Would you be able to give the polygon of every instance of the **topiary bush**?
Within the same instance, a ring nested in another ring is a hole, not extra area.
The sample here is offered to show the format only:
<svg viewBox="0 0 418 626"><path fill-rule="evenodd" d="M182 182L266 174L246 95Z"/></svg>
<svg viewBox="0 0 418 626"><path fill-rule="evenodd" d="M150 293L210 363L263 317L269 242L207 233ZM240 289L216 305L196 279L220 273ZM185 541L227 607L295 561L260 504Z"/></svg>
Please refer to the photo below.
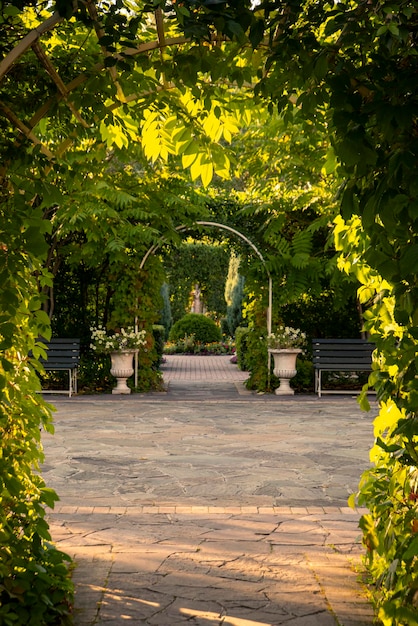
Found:
<svg viewBox="0 0 418 626"><path fill-rule="evenodd" d="M169 340L175 342L187 336L193 335L195 342L204 343L220 342L222 338L220 329L214 321L207 317L201 314L189 313L175 323L171 329L169 335Z"/></svg>

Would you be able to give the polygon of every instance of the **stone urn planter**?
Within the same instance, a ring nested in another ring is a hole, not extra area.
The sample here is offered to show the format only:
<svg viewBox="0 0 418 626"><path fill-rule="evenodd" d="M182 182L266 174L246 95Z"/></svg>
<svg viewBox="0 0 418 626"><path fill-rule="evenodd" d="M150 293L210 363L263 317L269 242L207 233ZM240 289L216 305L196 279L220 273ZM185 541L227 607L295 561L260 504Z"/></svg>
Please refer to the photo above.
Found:
<svg viewBox="0 0 418 626"><path fill-rule="evenodd" d="M112 394L130 394L131 390L127 385L127 379L134 374L133 360L136 350L122 350L118 351L110 352L111 362L111 367L110 372L117 380L117 386L112 390Z"/></svg>
<svg viewBox="0 0 418 626"><path fill-rule="evenodd" d="M302 349L296 348L272 349L268 352L273 356L274 362L274 374L280 379L280 386L275 391L275 395L294 395L294 391L290 386L290 380L297 374L296 365L296 359L298 354L302 353Z"/></svg>

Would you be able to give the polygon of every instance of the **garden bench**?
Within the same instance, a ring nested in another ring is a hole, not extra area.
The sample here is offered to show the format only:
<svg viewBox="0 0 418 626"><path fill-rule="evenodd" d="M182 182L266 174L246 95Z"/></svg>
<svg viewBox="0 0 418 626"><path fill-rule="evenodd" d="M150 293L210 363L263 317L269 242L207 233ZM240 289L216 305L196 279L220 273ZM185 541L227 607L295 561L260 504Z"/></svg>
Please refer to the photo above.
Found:
<svg viewBox="0 0 418 626"><path fill-rule="evenodd" d="M375 348L374 344L366 340L360 339L312 339L313 355L313 363L315 374L315 391L320 398L322 393L326 393L322 388L321 381L321 375L323 371L347 371L351 372L362 371L371 371L372 357L372 353ZM338 393L338 391L326 391L329 393Z"/></svg>
<svg viewBox="0 0 418 626"><path fill-rule="evenodd" d="M46 371L68 371L69 375L69 390L43 390L42 393L68 393L70 398L73 393L77 393L77 373L80 357L80 338L53 338L49 341L41 340L47 347L47 359L39 359Z"/></svg>

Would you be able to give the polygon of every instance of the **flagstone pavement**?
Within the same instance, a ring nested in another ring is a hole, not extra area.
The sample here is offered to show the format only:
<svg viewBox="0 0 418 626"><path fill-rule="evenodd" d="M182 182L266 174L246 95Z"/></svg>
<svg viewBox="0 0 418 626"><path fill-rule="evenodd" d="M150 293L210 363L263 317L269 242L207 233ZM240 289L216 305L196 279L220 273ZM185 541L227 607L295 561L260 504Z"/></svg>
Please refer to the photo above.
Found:
<svg viewBox="0 0 418 626"><path fill-rule="evenodd" d="M368 451L373 442L372 421L377 408L363 414L353 396L298 395L288 397L251 393L242 385L246 377L227 357L168 357L163 369L166 392L125 396L100 395L64 397L47 397L55 407L55 434L42 433L45 456L43 475L47 483L60 494L60 501L48 515L52 536L58 546L76 560L74 626L142 624L153 626L371 626L374 617L361 579L361 541L358 520L363 511L354 511L346 505L349 494L356 490L361 473L368 467Z"/></svg>

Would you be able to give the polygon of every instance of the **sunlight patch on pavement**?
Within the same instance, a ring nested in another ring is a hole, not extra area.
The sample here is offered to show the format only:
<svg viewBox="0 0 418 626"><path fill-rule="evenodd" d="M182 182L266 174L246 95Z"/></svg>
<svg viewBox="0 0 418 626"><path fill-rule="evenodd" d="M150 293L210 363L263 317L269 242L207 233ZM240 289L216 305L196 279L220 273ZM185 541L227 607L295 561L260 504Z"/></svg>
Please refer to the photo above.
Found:
<svg viewBox="0 0 418 626"><path fill-rule="evenodd" d="M235 626L274 626L271 622L263 622L245 619L237 617L225 615L220 616L219 613L205 611L201 611L194 609L181 608L180 611L182 614L187 615L191 617L198 617L206 620L215 622L219 622L220 617L222 617L222 624L226 625Z"/></svg>

